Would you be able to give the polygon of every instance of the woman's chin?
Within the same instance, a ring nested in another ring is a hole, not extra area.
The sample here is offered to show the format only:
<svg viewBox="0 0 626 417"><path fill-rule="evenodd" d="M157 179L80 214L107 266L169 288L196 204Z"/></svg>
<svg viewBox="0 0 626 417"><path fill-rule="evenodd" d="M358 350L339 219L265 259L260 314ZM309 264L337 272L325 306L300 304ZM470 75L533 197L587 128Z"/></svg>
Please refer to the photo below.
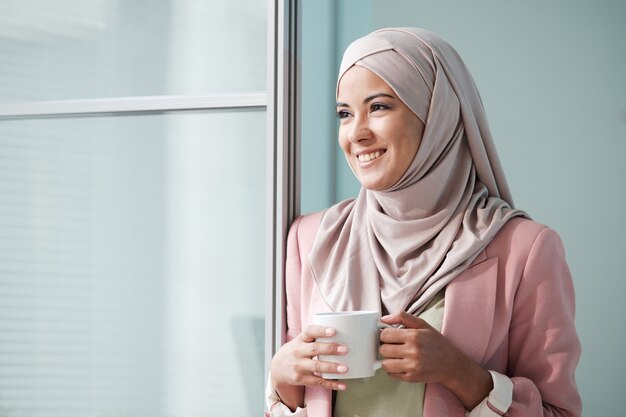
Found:
<svg viewBox="0 0 626 417"><path fill-rule="evenodd" d="M368 178L367 175L359 178L361 185L365 188L371 191L381 191L385 189L389 188L389 186L385 180L380 178Z"/></svg>

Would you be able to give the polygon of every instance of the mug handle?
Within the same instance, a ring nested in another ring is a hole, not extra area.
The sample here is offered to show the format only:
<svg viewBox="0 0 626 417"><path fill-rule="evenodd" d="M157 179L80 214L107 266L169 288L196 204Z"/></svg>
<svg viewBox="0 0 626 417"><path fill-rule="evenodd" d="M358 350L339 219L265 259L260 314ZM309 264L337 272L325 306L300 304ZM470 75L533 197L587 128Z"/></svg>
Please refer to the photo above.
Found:
<svg viewBox="0 0 626 417"><path fill-rule="evenodd" d="M374 360L373 368L374 372L382 367L382 360L378 359ZM394 328L394 326L386 324L386 323L379 322L377 326L378 326L378 330L381 330L387 328ZM378 342L377 353L380 346L380 338L379 337Z"/></svg>

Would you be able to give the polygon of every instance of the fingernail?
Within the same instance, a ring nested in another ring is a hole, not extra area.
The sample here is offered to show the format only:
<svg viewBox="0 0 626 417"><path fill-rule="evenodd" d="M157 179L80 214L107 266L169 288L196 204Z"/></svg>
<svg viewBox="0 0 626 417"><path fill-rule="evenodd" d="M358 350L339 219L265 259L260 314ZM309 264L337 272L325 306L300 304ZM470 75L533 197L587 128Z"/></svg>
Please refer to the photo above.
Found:
<svg viewBox="0 0 626 417"><path fill-rule="evenodd" d="M341 345L337 347L337 352L340 353L347 353L348 351L348 347L346 346Z"/></svg>
<svg viewBox="0 0 626 417"><path fill-rule="evenodd" d="M337 365L337 372L339 373L343 373L347 372L348 369L347 366L343 365L339 365L338 367Z"/></svg>
<svg viewBox="0 0 626 417"><path fill-rule="evenodd" d="M381 319L388 319L392 316L390 315L384 315L386 316L382 316Z"/></svg>
<svg viewBox="0 0 626 417"><path fill-rule="evenodd" d="M334 329L330 328L326 328L324 331L325 335L330 336L332 336L334 333Z"/></svg>
<svg viewBox="0 0 626 417"><path fill-rule="evenodd" d="M343 391L347 390L346 389L346 385L341 384L337 386L337 389Z"/></svg>

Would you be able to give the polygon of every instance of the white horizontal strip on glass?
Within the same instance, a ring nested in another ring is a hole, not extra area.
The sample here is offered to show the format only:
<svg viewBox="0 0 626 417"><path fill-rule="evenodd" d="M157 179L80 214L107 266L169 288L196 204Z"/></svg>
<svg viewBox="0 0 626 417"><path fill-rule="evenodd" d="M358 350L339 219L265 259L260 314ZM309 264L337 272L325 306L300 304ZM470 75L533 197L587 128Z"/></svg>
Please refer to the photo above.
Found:
<svg viewBox="0 0 626 417"><path fill-rule="evenodd" d="M79 115L102 114L133 113L194 110L213 110L234 109L265 108L267 104L267 93L249 93L245 94L200 96L156 96L71 100L33 102L6 104L0 104L0 119L8 119L44 116Z"/></svg>

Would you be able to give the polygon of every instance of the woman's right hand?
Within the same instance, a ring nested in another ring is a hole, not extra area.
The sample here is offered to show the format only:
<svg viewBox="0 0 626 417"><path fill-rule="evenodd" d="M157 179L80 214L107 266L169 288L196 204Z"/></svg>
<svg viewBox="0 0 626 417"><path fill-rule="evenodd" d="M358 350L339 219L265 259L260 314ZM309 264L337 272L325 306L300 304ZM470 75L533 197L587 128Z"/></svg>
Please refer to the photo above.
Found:
<svg viewBox="0 0 626 417"><path fill-rule="evenodd" d="M348 347L332 342L315 341L317 338L332 337L335 333L335 329L314 325L310 325L296 337L282 346L274 356L271 362L271 372L272 382L278 394L285 404L293 410L298 406L302 406L303 398L302 386L315 386L335 390L345 390L346 386L343 382L321 378L320 373L334 373L339 377L348 370L346 365L341 363L321 361L313 358L319 355L343 355L348 352Z"/></svg>

